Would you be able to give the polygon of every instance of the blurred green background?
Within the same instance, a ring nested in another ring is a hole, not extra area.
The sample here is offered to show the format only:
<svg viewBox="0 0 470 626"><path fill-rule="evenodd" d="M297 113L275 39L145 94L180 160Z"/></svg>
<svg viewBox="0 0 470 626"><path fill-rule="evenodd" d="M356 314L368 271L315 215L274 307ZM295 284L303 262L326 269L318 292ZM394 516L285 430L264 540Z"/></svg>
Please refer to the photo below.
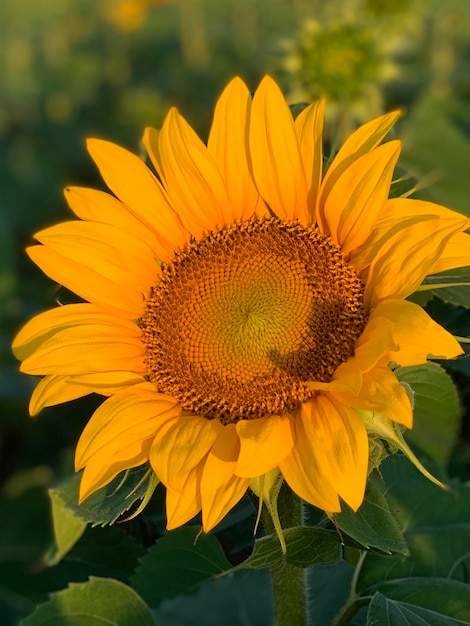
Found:
<svg viewBox="0 0 470 626"><path fill-rule="evenodd" d="M175 104L205 139L209 127L214 103L228 80L239 74L253 91L265 72L276 77L291 103L305 102L324 94L329 104L327 140L333 145L359 123L397 106L405 111L397 130L405 145L400 167L409 188L418 180L418 195L470 215L470 3L466 0L349 0L97 0L1 0L0 5L0 333L1 349L0 372L0 623L11 624L17 616L26 615L47 589L36 589L30 598L19 593L21 578L42 568L41 557L52 537L46 488L72 470L73 445L99 399L89 398L46 410L34 420L28 417L28 400L35 381L19 374L10 349L12 336L29 317L56 304L58 287L41 274L23 253L36 230L71 217L61 192L67 184L103 186L84 146L86 136L106 138L141 153L140 139L145 125L160 126L169 107ZM470 429L466 420L455 434L455 452L450 471L469 477ZM454 321L459 334L470 334L468 317L434 305L434 314ZM460 364L454 373L465 403L468 393L468 366Z"/></svg>

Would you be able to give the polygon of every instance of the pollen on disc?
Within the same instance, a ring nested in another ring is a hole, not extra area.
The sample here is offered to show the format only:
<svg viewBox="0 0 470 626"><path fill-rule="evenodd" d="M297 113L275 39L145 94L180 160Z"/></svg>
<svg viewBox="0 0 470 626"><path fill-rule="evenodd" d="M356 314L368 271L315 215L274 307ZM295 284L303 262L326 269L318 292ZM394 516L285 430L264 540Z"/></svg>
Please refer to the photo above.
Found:
<svg viewBox="0 0 470 626"><path fill-rule="evenodd" d="M328 382L336 368L353 354L355 344L367 321L363 300L363 286L353 267L346 262L339 248L314 228L305 228L296 222L283 222L275 218L252 220L210 233L201 240L190 243L163 268L162 277L152 290L141 323L146 350L146 360L149 378L160 391L175 396L187 411L210 418L217 417L225 423L293 411L315 393L305 383L312 380Z"/></svg>

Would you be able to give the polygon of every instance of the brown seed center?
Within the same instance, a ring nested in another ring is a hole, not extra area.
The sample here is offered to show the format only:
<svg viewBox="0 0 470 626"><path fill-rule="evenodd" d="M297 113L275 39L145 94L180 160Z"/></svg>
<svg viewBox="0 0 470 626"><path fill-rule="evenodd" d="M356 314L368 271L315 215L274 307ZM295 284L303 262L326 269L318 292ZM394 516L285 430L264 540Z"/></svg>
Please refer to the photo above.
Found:
<svg viewBox="0 0 470 626"><path fill-rule="evenodd" d="M363 286L353 267L345 261L340 249L315 228L304 228L297 222L283 222L274 218L252 220L210 233L200 241L189 243L163 270L162 278L152 290L141 322L149 378L160 391L175 396L187 411L211 418L217 417L225 423L293 411L315 394L305 383L312 380L328 382L338 366L353 354L355 343L363 331L367 318L363 302Z"/></svg>

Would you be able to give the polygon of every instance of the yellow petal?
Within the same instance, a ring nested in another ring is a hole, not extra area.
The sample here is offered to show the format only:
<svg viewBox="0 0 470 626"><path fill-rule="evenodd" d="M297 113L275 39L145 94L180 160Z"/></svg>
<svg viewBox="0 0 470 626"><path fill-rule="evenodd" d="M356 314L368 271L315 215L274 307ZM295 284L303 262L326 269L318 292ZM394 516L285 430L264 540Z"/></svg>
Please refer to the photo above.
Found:
<svg viewBox="0 0 470 626"><path fill-rule="evenodd" d="M352 360L340 364L334 373L330 382L307 381L306 385L312 389L328 391L350 392L356 395L360 390L362 386L362 374L360 368Z"/></svg>
<svg viewBox="0 0 470 626"><path fill-rule="evenodd" d="M72 221L64 222L38 232L34 237L41 243L69 259L76 262L82 262L87 267L97 267L104 276L126 288L134 287L145 293L154 282L159 273L159 269L151 250L147 244L122 230L111 225L93 222Z"/></svg>
<svg viewBox="0 0 470 626"><path fill-rule="evenodd" d="M209 136L207 147L224 179L230 201L231 211L230 221L245 220L256 212L259 199L259 193L253 181L249 166L248 128L252 101L251 96L246 86L241 79L237 77L230 82L221 95L215 108L214 117Z"/></svg>
<svg viewBox="0 0 470 626"><path fill-rule="evenodd" d="M41 344L60 330L70 327L97 323L108 325L117 329L121 329L127 336L141 337L141 330L134 322L116 317L89 303L79 303L66 305L46 311L36 316L26 323L16 336L13 342L12 348L16 357L21 360L32 354Z"/></svg>
<svg viewBox="0 0 470 626"><path fill-rule="evenodd" d="M202 506L201 501L201 491L200 486L203 467L205 463L201 462L187 474L182 493L177 493L170 489L166 490L166 502L167 530L171 530L179 527L188 522L200 512Z"/></svg>
<svg viewBox="0 0 470 626"><path fill-rule="evenodd" d="M356 159L351 165L338 176L334 185L324 202L323 213L326 232L332 238L333 242L339 245L345 255L365 242L373 230L378 220L384 204L388 196L393 173L400 151L400 141L391 141Z"/></svg>
<svg viewBox="0 0 470 626"><path fill-rule="evenodd" d="M165 120L158 138L158 150L163 171L165 188L184 225L196 238L200 238L204 232L220 228L231 222L231 207L226 188L220 172L207 148L186 121L178 113L175 109L171 109Z"/></svg>
<svg viewBox="0 0 470 626"><path fill-rule="evenodd" d="M108 274L114 274L114 280L102 273L101 269L105 264L100 265L103 256L96 249L90 256L77 261L71 259L46 246L39 245L27 248L27 253L36 265L53 280L69 289L84 299L114 313L115 315L129 319L136 319L142 316L144 309L144 293L133 285L128 275L118 272L117 268L107 263ZM154 275L155 282L160 270L157 265Z"/></svg>
<svg viewBox="0 0 470 626"><path fill-rule="evenodd" d="M105 467L108 461L118 456L123 459L133 455L143 442L152 441L158 428L166 421L175 417L180 412L180 407L173 398L156 392L154 386L150 383L144 383L126 389L106 400L95 412L87 424L80 438L76 449L75 464L77 470L88 464L93 457L95 465L98 461Z"/></svg>
<svg viewBox="0 0 470 626"><path fill-rule="evenodd" d="M266 76L261 82L254 96L253 101L250 128L250 149L255 182L262 196L273 212L282 220L290 220L299 219L301 224L306 225L312 221L307 205L308 190L297 135L291 113L278 86L270 77Z"/></svg>
<svg viewBox="0 0 470 626"><path fill-rule="evenodd" d="M453 219L460 223L462 220L466 220L466 224L463 229L470 228L470 219L460 213L438 204L432 202L411 198L404 198L399 197L388 199L385 204L382 219L391 219L400 220L412 215L431 215L439 217L443 219L449 220Z"/></svg>
<svg viewBox="0 0 470 626"><path fill-rule="evenodd" d="M207 454L223 426L216 420L209 420L203 417L188 415L181 415L176 419L166 423L162 427L157 433L150 454L150 462L154 471L162 483L173 491L181 494L188 474L200 461Z"/></svg>
<svg viewBox="0 0 470 626"><path fill-rule="evenodd" d="M432 266L429 271L429 274L434 274L452 269L470 266L470 235L463 233L457 233L450 238L443 252L437 261Z"/></svg>
<svg viewBox="0 0 470 626"><path fill-rule="evenodd" d="M291 422L293 418L289 415L278 416L274 414L263 418L251 420L241 420L236 425L236 430L240 439L240 451L235 471L238 476L251 478L265 474L277 466L290 452L294 443Z"/></svg>
<svg viewBox="0 0 470 626"><path fill-rule="evenodd" d="M44 408L67 402L87 395L94 391L86 387L82 387L78 385L70 384L67 377L54 375L50 375L45 377L38 383L31 396L29 406L29 410L31 417L37 414Z"/></svg>
<svg viewBox="0 0 470 626"><path fill-rule="evenodd" d="M117 476L121 473L129 469L143 465L146 461L148 457L148 450L150 446L151 440L143 442L139 447L139 450L134 450L123 458L107 458L104 463L98 456L93 457L84 469L81 480L79 492L79 503L81 503L93 493L104 487L108 484Z"/></svg>
<svg viewBox="0 0 470 626"><path fill-rule="evenodd" d="M374 411L383 415L391 420L411 428L413 421L413 415L411 403L405 388L401 385L393 372L388 367L382 367L371 370L363 375L363 385L360 392L357 397L351 394L336 393L332 394L341 404L362 410L370 411Z"/></svg>
<svg viewBox="0 0 470 626"><path fill-rule="evenodd" d="M162 246L155 232L148 227L121 202L111 195L105 192L92 189L76 187L69 187L64 190L64 195L71 209L80 219L93 222L98 222L114 226L131 235L136 239L146 243L152 251L154 257L161 260L166 259L168 244Z"/></svg>
<svg viewBox="0 0 470 626"><path fill-rule="evenodd" d="M304 420L298 415L295 424L295 442L291 454L280 462L279 466L284 477L288 484L297 495L313 505L328 512L339 512L341 508L338 495L326 450L321 447L316 440L311 440L305 426ZM303 411L310 410L307 406L303 404Z"/></svg>
<svg viewBox="0 0 470 626"><path fill-rule="evenodd" d="M87 146L89 152L98 167L103 179L110 189L128 208L134 215L152 231L156 233L161 244L167 250L168 259L172 257L174 250L184 245L189 239L189 234L184 228L179 218L168 201L166 195L159 182L142 160L135 155L121 147L107 141L96 139L88 139Z"/></svg>
<svg viewBox="0 0 470 626"><path fill-rule="evenodd" d="M226 425L218 436L206 460L201 481L201 488L203 528L206 533L217 525L229 511L244 496L249 484L249 479L239 477L234 474L240 448L239 438L234 424Z"/></svg>
<svg viewBox="0 0 470 626"><path fill-rule="evenodd" d="M392 322L385 314L381 314L381 309L376 309L372 313L366 326L356 345L354 355L352 361L360 368L361 372L365 372L369 371L381 361L385 359L383 365L387 365L390 360L393 359L398 349L397 341L393 333L394 327Z"/></svg>
<svg viewBox="0 0 470 626"><path fill-rule="evenodd" d="M393 323L393 336L399 347L399 351L393 353L392 360L402 366L409 366L422 364L426 362L428 358L453 358L463 353L462 348L453 336L437 323L417 304L403 300L386 300L378 305L374 313L385 317Z"/></svg>
<svg viewBox="0 0 470 626"><path fill-rule="evenodd" d="M384 247L391 237L400 232L406 232L411 226L431 220L436 220L435 216L427 215L419 215L408 218L404 218L401 220L396 220L389 218L386 220L379 220L369 237L361 246L350 252L349 261L361 276L365 275L367 269L376 257L380 256L382 248Z"/></svg>
<svg viewBox="0 0 470 626"><path fill-rule="evenodd" d="M363 125L350 135L338 152L327 171L322 183L318 208L318 221L323 233L325 232L326 224L324 220L323 208L325 201L341 174L349 168L358 158L374 149L384 138L396 121L400 113L396 111L384 115Z"/></svg>
<svg viewBox="0 0 470 626"><path fill-rule="evenodd" d="M22 363L20 370L26 373L41 375L53 374L60 375L89 374L100 372L123 370L130 370L143 374L147 371L143 361L144 353L144 346L140 340L132 336L127 335L121 330L114 327L102 324L90 324L86 326L74 326L59 331L45 341L29 356Z"/></svg>
<svg viewBox="0 0 470 626"><path fill-rule="evenodd" d="M328 460L334 486L340 496L353 510L357 510L363 501L367 475L369 454L367 433L363 423L353 409L335 401L332 397L322 394L302 406L301 415L307 437L325 452Z"/></svg>
<svg viewBox="0 0 470 626"><path fill-rule="evenodd" d="M146 127L142 138L142 142L147 151L152 164L154 167L160 180L164 179L164 174L159 152L159 140L160 130L150 127Z"/></svg>
<svg viewBox="0 0 470 626"><path fill-rule="evenodd" d="M440 220L436 218L413 225L394 234L385 242L378 255L373 261L370 266L364 297L367 305L373 308L381 300L387 298L405 298L415 291L445 248L450 237L463 227L465 223L465 218L460 225L451 219L450 224L445 220Z"/></svg>
<svg viewBox="0 0 470 626"><path fill-rule="evenodd" d="M67 378L71 384L87 387L90 391L107 396L116 393L129 386L145 382L145 377L134 372L126 371L115 371L113 372L101 372L90 374L72 375Z"/></svg>
<svg viewBox="0 0 470 626"><path fill-rule="evenodd" d="M316 208L321 180L323 164L323 156L322 147L324 120L325 100L320 100L305 108L297 117L295 121L295 128L298 136L300 151L305 173L308 189L308 198L307 203L312 223L315 222Z"/></svg>

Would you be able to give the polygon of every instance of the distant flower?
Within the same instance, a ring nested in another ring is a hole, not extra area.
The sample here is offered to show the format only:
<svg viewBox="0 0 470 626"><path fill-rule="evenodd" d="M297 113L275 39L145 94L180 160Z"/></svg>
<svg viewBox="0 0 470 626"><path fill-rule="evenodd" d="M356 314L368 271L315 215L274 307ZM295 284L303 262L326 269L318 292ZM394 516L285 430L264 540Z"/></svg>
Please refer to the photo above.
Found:
<svg viewBox="0 0 470 626"><path fill-rule="evenodd" d="M340 497L355 510L362 503L368 469L370 417L412 427L412 409L409 397L389 365L421 365L430 355L449 359L462 353L458 342L417 305L405 299L431 274L470 263L468 218L435 204L403 198L387 199L401 144L395 140L379 145L398 117L392 112L364 125L348 138L322 177L323 102L313 103L294 120L274 80L266 76L252 98L241 79L232 80L218 101L207 148L175 109L170 110L161 130L147 129L143 139L156 175L136 156L109 142L91 139L88 148L113 196L92 189L68 188L65 196L79 220L68 222L40 231L28 253L44 272L86 301L49 310L32 319L15 338L14 348L23 372L44 376L32 395L30 413L94 392L109 396L89 420L76 449L76 467L83 470L80 495L82 500L109 483L119 473L148 462L166 488L168 528L182 525L202 510L203 529L212 529L260 477L278 470L299 497L329 512L340 511Z"/></svg>

